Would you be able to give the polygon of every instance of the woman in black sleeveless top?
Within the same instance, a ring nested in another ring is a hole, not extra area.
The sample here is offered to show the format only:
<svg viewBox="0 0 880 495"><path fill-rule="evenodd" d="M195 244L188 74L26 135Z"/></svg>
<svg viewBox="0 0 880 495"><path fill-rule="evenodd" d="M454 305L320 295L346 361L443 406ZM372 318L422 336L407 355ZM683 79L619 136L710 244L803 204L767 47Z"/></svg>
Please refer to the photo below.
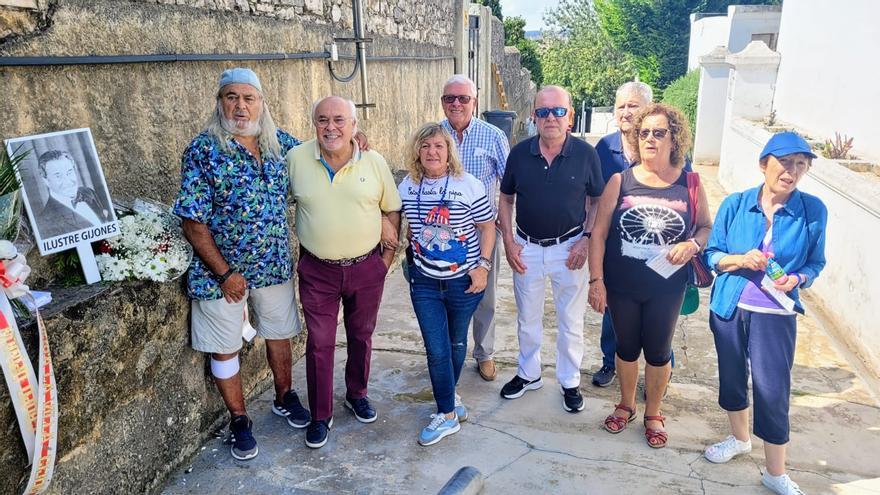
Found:
<svg viewBox="0 0 880 495"><path fill-rule="evenodd" d="M712 226L704 191L700 188L695 232L691 230L692 221L688 206L687 174L681 170L692 139L686 119L678 109L662 104L649 105L636 120L630 138L638 141L637 165L611 177L602 195L590 245L589 258L590 279L589 302L601 314L607 307L613 321L617 343L616 368L620 378L621 400L605 421L605 429L611 433L620 433L635 416L635 394L638 377L638 357L644 351L645 365L646 400L644 420L648 445L655 448L665 447L667 440L661 403L669 377L672 339L690 270L683 266L704 247ZM654 257L664 257L670 263L681 267L666 278L646 264Z"/></svg>

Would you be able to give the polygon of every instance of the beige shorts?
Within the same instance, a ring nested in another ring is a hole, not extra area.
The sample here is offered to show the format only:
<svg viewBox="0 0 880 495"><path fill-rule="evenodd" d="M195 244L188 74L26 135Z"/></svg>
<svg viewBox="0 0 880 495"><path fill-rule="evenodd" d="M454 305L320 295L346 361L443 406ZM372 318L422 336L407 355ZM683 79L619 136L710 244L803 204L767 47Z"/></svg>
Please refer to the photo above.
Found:
<svg viewBox="0 0 880 495"><path fill-rule="evenodd" d="M301 324L298 318L296 300L292 280L281 284L246 291L244 298L237 303L229 303L223 298L212 300L192 300L191 305L192 311L191 324L193 349L208 353L229 354L239 351L243 345L242 332L246 301L250 301L250 309L258 336L270 340L290 339L301 331Z"/></svg>

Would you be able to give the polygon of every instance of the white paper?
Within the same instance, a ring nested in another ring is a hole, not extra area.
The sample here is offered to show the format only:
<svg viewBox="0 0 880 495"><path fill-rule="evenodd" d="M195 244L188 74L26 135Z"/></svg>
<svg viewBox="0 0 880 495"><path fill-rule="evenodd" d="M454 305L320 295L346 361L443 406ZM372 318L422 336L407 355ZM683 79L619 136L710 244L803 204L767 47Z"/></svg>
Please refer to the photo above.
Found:
<svg viewBox="0 0 880 495"><path fill-rule="evenodd" d="M666 257L671 248L669 247L663 247L657 255L647 261L646 265L667 280L672 275L685 266L686 264L676 265L669 262Z"/></svg>
<svg viewBox="0 0 880 495"><path fill-rule="evenodd" d="M245 304L243 315L242 338L248 342L250 342L256 335L256 330L252 326L249 321L248 313L247 304Z"/></svg>
<svg viewBox="0 0 880 495"><path fill-rule="evenodd" d="M36 302L36 307L40 308L51 302L52 298L50 292L42 291L30 291L34 301ZM30 298L21 297L23 298L18 299L23 302L32 313L35 309L32 302Z"/></svg>
<svg viewBox="0 0 880 495"><path fill-rule="evenodd" d="M765 274L762 280L761 285L765 292L785 309L790 312L794 312L794 301L783 292L775 288L774 282Z"/></svg>

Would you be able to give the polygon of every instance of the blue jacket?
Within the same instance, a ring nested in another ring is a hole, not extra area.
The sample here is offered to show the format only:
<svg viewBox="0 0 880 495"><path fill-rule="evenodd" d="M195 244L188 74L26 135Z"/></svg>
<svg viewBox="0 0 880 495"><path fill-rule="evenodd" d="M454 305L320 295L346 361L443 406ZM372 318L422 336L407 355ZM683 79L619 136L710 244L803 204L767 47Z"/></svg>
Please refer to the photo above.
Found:
<svg viewBox="0 0 880 495"><path fill-rule="evenodd" d="M808 278L803 287L809 287L826 264L824 253L827 209L820 199L796 189L784 206L778 209L773 218L773 249L776 259L788 274L801 273ZM725 199L719 209L704 254L707 264L714 269L722 258L730 254L743 254L758 247L764 238L766 221L758 196L762 186L732 194ZM718 274L712 289L710 310L725 319L732 317L747 281L748 269ZM796 311L804 313L796 288L787 294L794 299Z"/></svg>

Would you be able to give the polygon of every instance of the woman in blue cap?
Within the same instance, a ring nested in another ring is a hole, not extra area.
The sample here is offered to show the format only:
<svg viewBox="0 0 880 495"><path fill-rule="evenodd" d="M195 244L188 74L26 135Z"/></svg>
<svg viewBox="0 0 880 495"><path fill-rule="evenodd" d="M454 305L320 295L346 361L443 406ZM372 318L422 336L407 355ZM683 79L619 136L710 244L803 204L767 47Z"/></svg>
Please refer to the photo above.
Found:
<svg viewBox="0 0 880 495"><path fill-rule="evenodd" d="M710 327L714 335L719 367L719 405L728 412L732 435L706 449L705 456L710 462L723 463L740 454L750 452L748 380L751 371L754 406L754 434L764 441L766 466L761 483L777 494L803 494L800 488L785 473L786 446L789 440L789 408L791 373L794 359L796 335L796 313L803 313L797 289L809 287L825 266L824 246L827 209L819 198L799 191L796 186L809 169L814 155L805 140L791 131L773 135L761 152L759 165L765 181L760 186L730 195L720 206L705 252L707 263L719 274L713 287L710 305Z"/></svg>

